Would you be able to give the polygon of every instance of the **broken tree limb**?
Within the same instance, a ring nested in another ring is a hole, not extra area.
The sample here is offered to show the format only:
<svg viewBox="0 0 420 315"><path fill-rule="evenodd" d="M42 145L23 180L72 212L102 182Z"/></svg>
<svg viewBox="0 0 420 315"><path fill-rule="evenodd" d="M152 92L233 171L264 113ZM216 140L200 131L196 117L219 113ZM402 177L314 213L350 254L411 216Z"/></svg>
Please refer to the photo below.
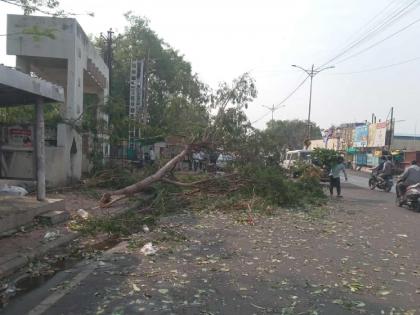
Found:
<svg viewBox="0 0 420 315"><path fill-rule="evenodd" d="M123 199L122 196L127 197L135 194L149 187L154 183L160 180L169 172L180 162L184 159L184 158L190 151L192 147L191 145L187 145L179 154L169 161L161 168L155 173L136 183L121 189L110 192L104 193L100 200L101 207L106 207L114 203L119 200ZM112 196L118 196L117 200L112 200Z"/></svg>
<svg viewBox="0 0 420 315"><path fill-rule="evenodd" d="M239 174L235 173L230 173L232 174L221 175L223 176L214 177L198 181L192 182L181 182L167 178L162 178L162 181L166 183L172 184L183 187L194 187L199 186L203 184L205 184L209 182L214 181L225 178L233 177Z"/></svg>

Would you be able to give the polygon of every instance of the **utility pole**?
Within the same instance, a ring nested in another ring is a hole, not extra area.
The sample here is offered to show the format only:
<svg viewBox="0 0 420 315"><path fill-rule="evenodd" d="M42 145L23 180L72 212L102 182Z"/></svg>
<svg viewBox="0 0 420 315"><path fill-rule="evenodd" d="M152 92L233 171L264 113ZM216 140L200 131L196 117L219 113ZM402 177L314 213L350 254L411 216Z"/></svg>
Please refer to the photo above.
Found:
<svg viewBox="0 0 420 315"><path fill-rule="evenodd" d="M276 109L274 104L270 107L263 105L261 106L264 107L270 110L272 115L271 114L272 118L271 116L271 121L274 121L274 115L273 117L274 113L274 112Z"/></svg>
<svg viewBox="0 0 420 315"><path fill-rule="evenodd" d="M390 126L390 132L389 139L388 150L390 153L391 149L391 145L393 136L394 128L394 109L395 108L391 107L390 118L391 123Z"/></svg>
<svg viewBox="0 0 420 315"><path fill-rule="evenodd" d="M103 54L104 60L109 70L109 90L108 92L111 97L111 91L112 91L111 87L112 75L112 67L113 53L112 49L113 37L114 31L113 33L112 28L110 28L107 32L107 37L103 36L101 32L100 36L105 42L106 46L104 49Z"/></svg>
<svg viewBox="0 0 420 315"><path fill-rule="evenodd" d="M150 48L148 48L147 53L147 54L144 66L143 82L143 98L144 96L143 103L143 123L146 124L149 122L148 100L148 88L149 68L150 52Z"/></svg>
<svg viewBox="0 0 420 315"><path fill-rule="evenodd" d="M274 121L274 112L279 109L283 107L285 107L285 105L283 105L276 107L274 104L270 107L263 105L261 106L265 108L266 108L271 111L272 117L271 116L271 121Z"/></svg>
<svg viewBox="0 0 420 315"><path fill-rule="evenodd" d="M112 36L114 32L113 33L112 28L110 28L107 32L107 64L109 71L109 95L111 96L112 91L111 86L112 88L112 62L113 58L112 43Z"/></svg>
<svg viewBox="0 0 420 315"><path fill-rule="evenodd" d="M313 64L311 68L312 69L306 69L300 66L296 65L292 65L292 67L295 67L305 72L310 78L310 86L309 103L308 118L307 123L308 127L307 132L307 139L310 139L311 131L311 111L312 93L313 77L315 76L322 71L334 68L334 66L331 66L319 69L316 69Z"/></svg>

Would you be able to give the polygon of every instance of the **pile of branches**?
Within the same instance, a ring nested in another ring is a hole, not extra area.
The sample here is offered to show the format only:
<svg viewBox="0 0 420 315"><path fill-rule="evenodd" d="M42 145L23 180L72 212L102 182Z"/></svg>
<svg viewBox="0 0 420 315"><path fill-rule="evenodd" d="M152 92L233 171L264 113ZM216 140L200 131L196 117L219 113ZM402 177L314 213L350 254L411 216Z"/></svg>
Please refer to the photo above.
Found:
<svg viewBox="0 0 420 315"><path fill-rule="evenodd" d="M187 188L191 189L185 193L188 194L193 194L199 192L203 192L209 194L227 194L232 193L239 190L249 184L249 181L242 176L238 173L233 173L229 174L215 175L205 179L197 181L191 182L182 182L173 177L163 177L162 182L175 185L180 187Z"/></svg>

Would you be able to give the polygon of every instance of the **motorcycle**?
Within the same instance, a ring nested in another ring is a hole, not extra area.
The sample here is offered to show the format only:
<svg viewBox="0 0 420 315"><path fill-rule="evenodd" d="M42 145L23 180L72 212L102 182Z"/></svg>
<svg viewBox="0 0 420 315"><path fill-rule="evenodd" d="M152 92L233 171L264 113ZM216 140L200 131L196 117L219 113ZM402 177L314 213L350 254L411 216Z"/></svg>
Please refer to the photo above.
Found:
<svg viewBox="0 0 420 315"><path fill-rule="evenodd" d="M375 172L373 171L370 178L368 183L371 190L373 190L376 188L382 189L383 190L387 192L390 192L393 186L393 183L392 176L386 179L384 179L378 176L377 172Z"/></svg>
<svg viewBox="0 0 420 315"><path fill-rule="evenodd" d="M418 212L420 212L420 183L418 183L414 185L408 186L404 195L399 197L396 197L396 201L397 205L401 207L405 205L407 205L409 209L414 210Z"/></svg>

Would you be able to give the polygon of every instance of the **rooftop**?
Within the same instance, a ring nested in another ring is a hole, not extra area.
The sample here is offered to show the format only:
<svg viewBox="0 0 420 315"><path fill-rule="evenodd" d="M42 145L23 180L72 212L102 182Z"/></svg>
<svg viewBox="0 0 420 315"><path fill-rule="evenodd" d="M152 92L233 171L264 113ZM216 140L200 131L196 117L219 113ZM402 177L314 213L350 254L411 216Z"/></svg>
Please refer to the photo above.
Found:
<svg viewBox="0 0 420 315"><path fill-rule="evenodd" d="M21 105L35 104L39 97L43 98L44 102L64 102L64 92L63 88L52 83L38 78L32 77L29 75L16 70L13 68L2 65L0 65L0 107L16 106Z"/></svg>

